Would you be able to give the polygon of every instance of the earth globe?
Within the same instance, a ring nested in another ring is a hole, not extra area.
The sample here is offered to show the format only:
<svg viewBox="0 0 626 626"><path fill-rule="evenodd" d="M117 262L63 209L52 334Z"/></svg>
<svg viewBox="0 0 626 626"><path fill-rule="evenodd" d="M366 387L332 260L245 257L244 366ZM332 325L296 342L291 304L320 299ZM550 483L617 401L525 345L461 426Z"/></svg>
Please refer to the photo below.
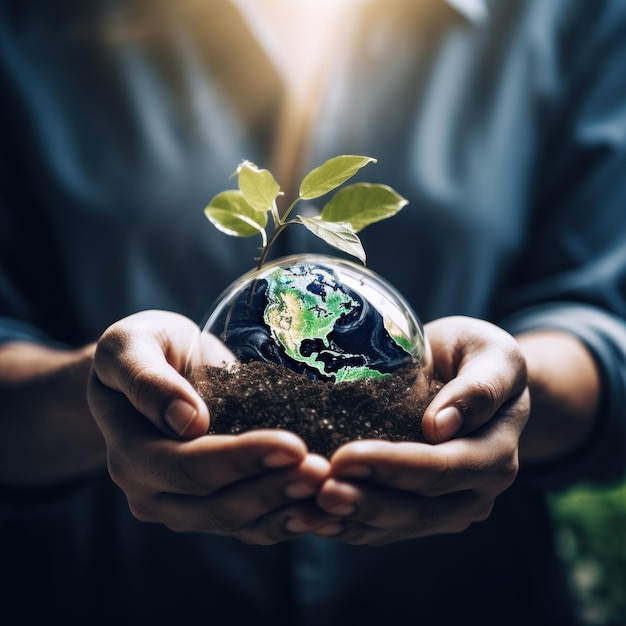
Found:
<svg viewBox="0 0 626 626"><path fill-rule="evenodd" d="M209 311L196 343L190 352L187 365L188 378L207 402L211 411L213 432L235 433L252 428L275 427L288 428L308 438L317 438L316 448L329 455L335 447L352 439L372 436L393 439L419 439L419 415L416 407L423 403L424 384L431 381L431 353L421 322L409 304L397 290L380 276L363 266L337 257L307 254L283 257L243 276L224 291ZM230 367L206 364L216 337L232 352ZM402 422L402 414L411 427L403 426L401 436L394 430L393 422ZM326 431L324 443L319 441L321 431Z"/></svg>

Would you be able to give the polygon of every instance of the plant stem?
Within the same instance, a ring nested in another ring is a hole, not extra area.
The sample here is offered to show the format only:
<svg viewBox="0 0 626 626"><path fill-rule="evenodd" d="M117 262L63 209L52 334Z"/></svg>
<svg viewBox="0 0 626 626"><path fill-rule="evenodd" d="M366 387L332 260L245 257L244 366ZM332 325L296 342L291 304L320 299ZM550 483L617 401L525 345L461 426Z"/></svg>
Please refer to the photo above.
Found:
<svg viewBox="0 0 626 626"><path fill-rule="evenodd" d="M286 210L282 216L282 222L280 223L284 223L288 218L290 214L300 200L300 197L297 197L290 205Z"/></svg>
<svg viewBox="0 0 626 626"><path fill-rule="evenodd" d="M267 242L263 247L260 255L258 260L257 269L261 269L268 255L270 249L273 244L282 231L290 224L297 222L294 220L284 222L280 222L276 227L270 236ZM289 208L293 208L293 206Z"/></svg>
<svg viewBox="0 0 626 626"><path fill-rule="evenodd" d="M271 208L271 212L274 223L274 229L268 240L264 243L258 260L257 269L261 269L268 255L270 248L287 225L295 222L294 220L288 221L288 217L289 215L300 200L298 196L288 207L282 216L280 216L275 200Z"/></svg>

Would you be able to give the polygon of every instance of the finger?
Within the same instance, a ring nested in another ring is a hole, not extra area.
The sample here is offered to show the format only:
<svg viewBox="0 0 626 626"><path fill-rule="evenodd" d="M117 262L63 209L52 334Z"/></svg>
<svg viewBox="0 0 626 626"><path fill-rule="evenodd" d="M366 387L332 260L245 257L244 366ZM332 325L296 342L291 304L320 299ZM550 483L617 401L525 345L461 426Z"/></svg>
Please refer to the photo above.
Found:
<svg viewBox="0 0 626 626"><path fill-rule="evenodd" d="M503 404L522 393L527 383L525 361L515 339L504 331L486 322L458 318L453 327L458 336L450 337L449 322L438 325L434 323L428 327L436 370L448 381L438 393L424 413L422 423L422 431L427 442L439 443L477 430L489 421Z"/></svg>
<svg viewBox="0 0 626 626"><path fill-rule="evenodd" d="M296 502L310 499L327 476L328 462L322 457L310 454L298 467L256 475L248 479L233 483L207 497L196 497L178 494L164 494L148 502L148 506L139 513L143 521L161 521L173 530L180 531L210 532L216 534L233 535L257 543L262 542L262 535L267 534L269 527L273 528L273 540L280 540L291 535L284 526L288 513L283 514L283 526L279 533L272 525L257 521L264 517L282 510Z"/></svg>
<svg viewBox="0 0 626 626"><path fill-rule="evenodd" d="M318 530L330 527L338 521L334 516L330 516L317 507L311 498L272 512L260 518L252 525L242 532L240 538L247 543L270 545L287 540L292 540L306 534L314 533Z"/></svg>
<svg viewBox="0 0 626 626"><path fill-rule="evenodd" d="M347 444L338 450L331 459L331 477L344 483L348 482L357 485L372 485L429 497L436 497L451 492L474 488L474 483L470 475L487 468L476 456L471 467L465 471L455 470L455 461L460 463L464 455L460 449L465 443L461 439L436 446L418 443L363 441ZM322 508L334 507L341 504L353 505L349 491L335 489L331 492L323 491L324 495L318 502Z"/></svg>
<svg viewBox="0 0 626 626"><path fill-rule="evenodd" d="M206 433L209 423L209 414L206 405L183 375L188 348L196 341L199 331L193 322L177 314L162 312L150 312L131 316L109 327L98 342L95 355L93 371L98 380L111 389L125 395L135 408L165 434L188 438L192 438Z"/></svg>
<svg viewBox="0 0 626 626"><path fill-rule="evenodd" d="M109 472L112 478L129 496L146 491L175 493L201 496L209 495L230 484L261 473L300 464L306 456L307 448L303 441L293 433L278 430L264 431L252 431L239 435L208 435L185 442L165 438L138 414L126 414L124 420L124 431L123 438L118 432L113 437L108 456Z"/></svg>
<svg viewBox="0 0 626 626"><path fill-rule="evenodd" d="M354 501L352 512L335 524L339 531L329 535L324 527L317 534L339 541L354 544L380 545L406 539L424 537L437 534L462 532L472 523L486 519L492 510L493 499L485 498L475 492L469 491L458 492L435 498L428 498L405 492L386 489L371 485L352 485L331 480L326 482L316 501L331 496L334 490L345 491L351 487Z"/></svg>
<svg viewBox="0 0 626 626"><path fill-rule="evenodd" d="M325 472L329 471L330 466L327 460L320 456L307 454L307 448L303 441L291 432L279 430L259 430L236 435L209 435L184 444L184 452L178 463L184 475L204 495L212 494L233 484L259 474L265 474L278 469L299 467L306 478L309 465L316 471L322 463ZM184 482L176 489L183 493L189 493L188 486Z"/></svg>
<svg viewBox="0 0 626 626"><path fill-rule="evenodd" d="M341 447L331 458L331 476L342 480L361 481L430 497L466 490L481 490L486 489L498 493L509 487L517 475L519 464L517 443L527 415L528 397L526 392L519 400L506 406L489 426L478 434L452 440L435 446L421 443L370 441L353 442Z"/></svg>
<svg viewBox="0 0 626 626"><path fill-rule="evenodd" d="M318 538L351 545L356 545L380 546L400 540L395 538L387 531L382 529L344 520L345 521L329 524L313 533Z"/></svg>
<svg viewBox="0 0 626 626"><path fill-rule="evenodd" d="M294 433L280 430L257 430L238 435L208 435L188 441L182 441L166 437L129 404L125 396L111 390L95 379L90 385L91 401L100 408L97 421L107 441L109 472L114 481L129 495L134 495L136 491L172 492L205 495L223 487L227 484L260 472L301 463L307 452L306 444Z"/></svg>

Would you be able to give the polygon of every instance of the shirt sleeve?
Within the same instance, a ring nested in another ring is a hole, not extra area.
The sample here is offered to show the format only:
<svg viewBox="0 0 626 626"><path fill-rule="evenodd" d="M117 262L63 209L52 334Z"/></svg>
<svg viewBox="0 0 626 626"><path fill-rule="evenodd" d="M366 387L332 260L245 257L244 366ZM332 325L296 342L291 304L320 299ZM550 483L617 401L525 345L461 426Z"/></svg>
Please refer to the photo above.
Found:
<svg viewBox="0 0 626 626"><path fill-rule="evenodd" d="M59 345L48 337L37 328L29 324L18 319L0 316L0 346L7 343L15 341L37 343L49 345Z"/></svg>
<svg viewBox="0 0 626 626"><path fill-rule="evenodd" d="M570 332L586 345L596 361L602 380L601 416L596 431L584 450L554 467L522 473L528 480L540 480L544 486L559 488L581 479L595 482L616 480L626 473L626 260L626 39L626 5L620 2L604 2L604 10L581 2L577 19L564 25L560 59L563 64L562 88L555 100L550 121L546 126L545 147L539 172L530 250L521 260L517 283L506 295L506 308L513 314L504 319L503 326L513 334L536 329L557 329Z"/></svg>
<svg viewBox="0 0 626 626"><path fill-rule="evenodd" d="M0 260L0 346L15 341L45 344L50 346L65 347L48 336L31 321L30 308L18 290L12 283ZM3 215L0 206L0 217Z"/></svg>
<svg viewBox="0 0 626 626"><path fill-rule="evenodd" d="M12 282L0 256L0 345L15 341L23 341L39 343L52 344L52 340L33 324L28 321L30 317L29 307L17 288ZM3 208L0 204L0 217L3 217Z"/></svg>
<svg viewBox="0 0 626 626"><path fill-rule="evenodd" d="M575 336L586 345L597 364L602 382L601 398L598 422L591 438L581 450L556 464L537 468L522 469L521 479L533 483L538 483L550 489L563 488L582 477L584 481L597 483L617 480L626 473L626 456L623 451L626 441L626 330L623 320L595 307L579 303L564 302L533 307L508 320L507 327L514 334L540 329L554 329L567 332Z"/></svg>

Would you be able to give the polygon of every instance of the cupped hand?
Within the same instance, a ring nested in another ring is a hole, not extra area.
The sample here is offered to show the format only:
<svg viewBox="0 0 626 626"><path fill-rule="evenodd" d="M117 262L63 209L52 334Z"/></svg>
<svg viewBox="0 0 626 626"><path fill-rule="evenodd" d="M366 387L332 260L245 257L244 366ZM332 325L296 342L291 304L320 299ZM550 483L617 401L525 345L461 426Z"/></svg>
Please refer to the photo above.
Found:
<svg viewBox="0 0 626 626"><path fill-rule="evenodd" d="M236 436L206 435L211 420L206 405L182 375L190 346L199 337L196 325L185 317L167 312L151 311L136 314L116 323L105 332L98 343L88 387L90 409L106 440L108 465L112 479L126 494L131 511L139 520L164 524L173 530L205 532L232 536L249 543L270 544L293 538L306 531L324 526L329 520L313 503L313 496L327 477L329 466L327 459L309 453L303 441L291 432L259 430ZM216 338L202 348L210 364L217 365L232 360L232 355Z"/></svg>
<svg viewBox="0 0 626 626"><path fill-rule="evenodd" d="M348 543L378 545L411 538L461 531L490 514L496 497L510 486L517 475L519 439L530 411L525 362L515 340L502 329L483 321L462 317L449 317L426 325L426 333L432 349L434 368L444 385L425 412L422 427L427 443L368 441L348 443L331 457L331 476L321 487L315 502L338 521L316 531L319 535Z"/></svg>

